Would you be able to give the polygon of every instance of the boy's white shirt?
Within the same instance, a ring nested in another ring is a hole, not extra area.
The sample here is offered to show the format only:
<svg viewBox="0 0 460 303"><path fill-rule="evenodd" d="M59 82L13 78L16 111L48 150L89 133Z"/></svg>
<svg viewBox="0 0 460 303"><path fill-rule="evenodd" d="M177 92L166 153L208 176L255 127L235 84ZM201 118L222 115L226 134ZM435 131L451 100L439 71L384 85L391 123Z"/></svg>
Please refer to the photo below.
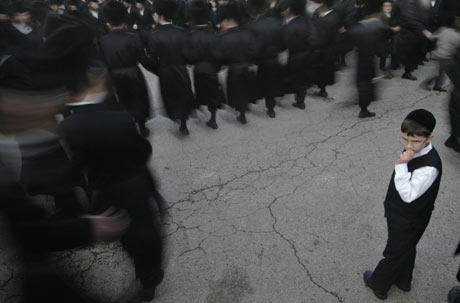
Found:
<svg viewBox="0 0 460 303"><path fill-rule="evenodd" d="M425 193L436 179L439 173L435 167L427 166L422 167L415 170L411 173L409 172L407 163L395 164L395 176L394 178L395 186L400 196L405 203L410 203L417 199ZM428 145L419 152L413 155L416 158L425 155L430 152L433 147L432 147L431 141Z"/></svg>

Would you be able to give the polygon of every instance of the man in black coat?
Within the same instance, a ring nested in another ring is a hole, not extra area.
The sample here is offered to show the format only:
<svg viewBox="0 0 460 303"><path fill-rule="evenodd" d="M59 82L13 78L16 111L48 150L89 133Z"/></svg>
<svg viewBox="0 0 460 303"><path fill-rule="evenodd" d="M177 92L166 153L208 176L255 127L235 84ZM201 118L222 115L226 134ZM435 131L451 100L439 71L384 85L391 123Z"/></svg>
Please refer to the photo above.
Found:
<svg viewBox="0 0 460 303"><path fill-rule="evenodd" d="M137 33L129 32L125 29L125 23L127 15L127 11L125 7L121 2L111 1L104 5L103 10L104 17L107 21L110 32L99 40L101 54L109 69L114 86L118 97L119 103L129 111L135 119L139 127L141 134L145 137L149 135L149 130L145 125L146 121L150 116L150 101L149 94L144 76L137 63L140 63L151 72L153 68L149 58L147 57L143 43Z"/></svg>
<svg viewBox="0 0 460 303"><path fill-rule="evenodd" d="M448 75L454 86L451 93L449 105L449 109L451 128L451 134L445 143L446 146L454 149L455 151L460 152L460 51L458 51L455 57L451 62L451 68L447 72Z"/></svg>
<svg viewBox="0 0 460 303"><path fill-rule="evenodd" d="M241 7L239 3L235 2L229 2L221 7L217 17L220 24L220 28L221 34L218 35L214 50L214 55L217 61L220 66L228 66L227 85L227 97L228 105L234 108L240 113L237 119L241 124L246 124L247 121L245 113L248 105L252 100L254 94L250 91L253 89L252 85L255 81L254 75L249 68L254 63L258 50L258 45L253 34L248 30L239 26L242 21Z"/></svg>
<svg viewBox="0 0 460 303"><path fill-rule="evenodd" d="M311 29L310 44L313 51L313 58L312 75L315 75L312 81L317 84L320 89L315 95L325 98L328 96L326 89L326 85L331 85L335 83L334 50L334 46L339 30L341 26L339 13L333 8L334 0L324 0L321 5L314 13L311 20Z"/></svg>
<svg viewBox="0 0 460 303"><path fill-rule="evenodd" d="M206 1L202 0L194 0L189 2L186 9L186 13L189 17L193 28L188 37L187 46L184 51L188 62L194 65L194 76L195 100L197 106L202 105L208 106L208 109L211 114L211 119L205 124L213 129L217 129L216 114L217 109L221 107L222 100L220 90L217 74L217 65L213 56L212 51L215 42L216 36L215 30L211 27L211 10Z"/></svg>
<svg viewBox="0 0 460 303"><path fill-rule="evenodd" d="M87 0L86 8L82 9L82 17L93 29L96 32L97 38L101 37L107 33L108 29L106 25L102 14L100 13L101 9L101 5L98 0Z"/></svg>
<svg viewBox="0 0 460 303"><path fill-rule="evenodd" d="M172 21L177 9L177 4L175 0L156 0L154 3L154 20L157 26L156 30L149 35L147 49L155 67L155 71L159 78L161 94L168 117L173 120L180 120L180 132L184 135L189 135L189 131L187 127L187 119L194 106L194 98L190 79L186 67L186 60L184 55L187 39L187 33L185 29L172 24Z"/></svg>
<svg viewBox="0 0 460 303"><path fill-rule="evenodd" d="M61 133L70 150L75 171L87 171L88 185L93 192L92 199L92 208L97 209L105 209L111 205L126 209L131 218L131 225L121 242L133 259L136 273L143 286L143 299L147 301L153 299L156 286L163 280L162 259L162 246L159 231L154 225L153 209L150 203L150 199L154 193L154 182L151 174L147 166L152 151L150 143L139 135L132 118L129 114L123 111L109 110L104 102L107 96L106 78L107 74L103 67L96 65L89 69L87 84L83 83L82 89L75 94L73 101L69 104L74 112L60 124Z"/></svg>
<svg viewBox="0 0 460 303"><path fill-rule="evenodd" d="M306 91L309 85L309 76L310 70L309 57L311 53L309 41L310 34L308 21L305 15L305 8L306 2L303 0L284 0L279 4L279 8L284 19L283 34L283 42L288 52L288 60L283 72L284 80L284 93L293 93L296 101L293 105L301 109L305 109L305 104L304 100L306 96Z"/></svg>
<svg viewBox="0 0 460 303"><path fill-rule="evenodd" d="M285 48L283 36L283 31L282 20L280 16L272 15L267 15L269 8L268 3L264 0L250 0L248 3L248 10L251 20L247 25L248 29L253 32L259 44L259 53L257 57L257 63L258 67L256 83L257 85L257 97L264 97L268 116L272 118L276 115L274 109L276 102L275 97L283 96L282 87L282 67L278 61L278 54L282 52Z"/></svg>
<svg viewBox="0 0 460 303"><path fill-rule="evenodd" d="M375 83L373 83L373 79L375 76L375 57L378 50L382 49L385 41L386 27L382 20L382 15L371 15L351 27L349 31L350 35L353 39L354 43L357 47L358 57L357 64L356 81L358 90L360 111L359 118L375 117L375 113L368 111L367 107L369 106L370 102L375 100Z"/></svg>
<svg viewBox="0 0 460 303"><path fill-rule="evenodd" d="M154 21L152 15L152 6L147 1L143 0L136 0L135 5L132 9L129 15L129 22L132 23L132 29L137 30L140 34L141 39L145 42L154 24Z"/></svg>
<svg viewBox="0 0 460 303"><path fill-rule="evenodd" d="M402 76L402 78L410 80L418 80L412 73L417 67L424 54L424 48L426 37L428 37L432 34L425 27L426 22L423 8L420 4L421 0L400 0L395 4L394 17L401 30L397 32L394 38L395 50L400 61L405 66L405 71Z"/></svg>

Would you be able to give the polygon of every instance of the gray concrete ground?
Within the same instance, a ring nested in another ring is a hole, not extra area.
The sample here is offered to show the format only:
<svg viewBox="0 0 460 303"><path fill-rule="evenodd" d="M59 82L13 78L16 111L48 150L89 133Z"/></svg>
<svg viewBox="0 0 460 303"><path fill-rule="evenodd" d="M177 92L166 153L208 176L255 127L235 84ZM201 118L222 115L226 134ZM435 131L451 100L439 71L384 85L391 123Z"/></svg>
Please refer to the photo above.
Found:
<svg viewBox="0 0 460 303"><path fill-rule="evenodd" d="M387 236L382 204L393 168L401 148L399 127L403 118L413 109L425 108L433 112L437 119L434 142L443 160L444 172L439 195L431 222L419 245L412 292L405 293L394 287L390 290L387 302L445 302L449 289L457 283L455 277L460 261L452 256L459 239L460 155L442 145L449 135L448 94L422 90L417 85L434 70L435 62L431 61L414 73L420 80L414 82L400 78L401 70L395 71L395 79L378 81L380 98L368 107L378 115L374 118L359 119L353 68L348 68L337 73L338 83L328 89L330 99L314 98L310 89L303 112L292 106L292 95L279 99L276 119L266 117L263 101L251 106L247 126L240 125L236 120L236 113L229 109L217 112L219 130L210 129L204 125L209 116L205 109L189 121L190 137L183 138L178 133L178 125L164 117L159 101L155 77L149 75L155 106L155 117L148 123L154 152L151 165L160 181L160 189L170 204L169 214L163 224L165 251L165 279L157 290L155 303L203 302L212 303L287 302L291 303L378 302L370 290L364 287L361 274L368 269L373 269L382 256ZM55 254L54 260L56 267L65 269L79 287L92 296L120 302L136 302L131 297L139 287L130 259L116 242ZM3 245L0 261L0 301L7 303L17 302L19 294L20 268L16 266L17 257L12 246Z"/></svg>

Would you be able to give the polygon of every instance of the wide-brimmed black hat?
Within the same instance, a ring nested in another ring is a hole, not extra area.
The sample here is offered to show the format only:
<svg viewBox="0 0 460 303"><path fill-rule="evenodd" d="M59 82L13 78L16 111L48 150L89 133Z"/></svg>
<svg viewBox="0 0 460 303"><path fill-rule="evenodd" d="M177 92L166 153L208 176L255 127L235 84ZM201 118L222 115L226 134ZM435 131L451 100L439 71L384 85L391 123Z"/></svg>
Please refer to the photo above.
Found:
<svg viewBox="0 0 460 303"><path fill-rule="evenodd" d="M178 3L174 0L155 0L153 4L153 12L159 14L157 15L162 16L167 20L172 19L175 17L178 7Z"/></svg>
<svg viewBox="0 0 460 303"><path fill-rule="evenodd" d="M113 0L109 1L103 5L102 12L104 17L107 22L115 26L121 25L121 24L125 22L128 14L126 7L120 2Z"/></svg>

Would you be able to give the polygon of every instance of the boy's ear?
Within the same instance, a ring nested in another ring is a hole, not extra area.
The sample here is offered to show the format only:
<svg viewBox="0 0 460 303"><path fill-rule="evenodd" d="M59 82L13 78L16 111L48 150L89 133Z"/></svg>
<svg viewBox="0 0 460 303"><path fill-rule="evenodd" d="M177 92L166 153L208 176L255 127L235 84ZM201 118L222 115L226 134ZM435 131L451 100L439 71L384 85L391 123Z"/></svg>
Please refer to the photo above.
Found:
<svg viewBox="0 0 460 303"><path fill-rule="evenodd" d="M431 140L435 137L432 135L430 135L427 140L427 143L431 142Z"/></svg>

